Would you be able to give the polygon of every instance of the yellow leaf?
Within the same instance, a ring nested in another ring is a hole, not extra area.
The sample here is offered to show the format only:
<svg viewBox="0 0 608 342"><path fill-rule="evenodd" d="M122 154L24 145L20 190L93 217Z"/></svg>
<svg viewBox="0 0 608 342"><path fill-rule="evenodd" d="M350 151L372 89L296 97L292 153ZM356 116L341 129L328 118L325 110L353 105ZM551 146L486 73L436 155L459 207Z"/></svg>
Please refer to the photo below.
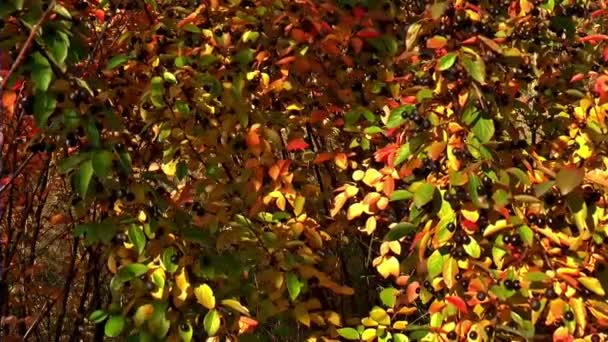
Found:
<svg viewBox="0 0 608 342"><path fill-rule="evenodd" d="M230 308L242 314L249 316L250 314L249 310L238 301L234 299L226 299L221 301L221 304Z"/></svg>
<svg viewBox="0 0 608 342"><path fill-rule="evenodd" d="M389 326L390 324L390 317L387 312L383 309L379 307L376 307L370 311L370 318L382 325Z"/></svg>
<svg viewBox="0 0 608 342"><path fill-rule="evenodd" d="M208 309L213 309L216 303L213 291L207 284L202 284L194 289L194 293L197 299L197 302L203 306Z"/></svg>
<svg viewBox="0 0 608 342"><path fill-rule="evenodd" d="M348 220L352 220L362 215L364 208L363 204L359 203L354 203L348 208L347 213L347 218Z"/></svg>
<svg viewBox="0 0 608 342"><path fill-rule="evenodd" d="M339 193L334 199L334 204L330 212L330 216L333 217L340 211L346 202L347 198L345 194L343 193Z"/></svg>
<svg viewBox="0 0 608 342"><path fill-rule="evenodd" d="M138 215L138 221L142 223L146 223L145 222L147 218L146 212L143 210L141 210Z"/></svg>
<svg viewBox="0 0 608 342"><path fill-rule="evenodd" d="M390 241L389 244L390 249L395 253L395 254L400 255L401 251L401 243L398 241Z"/></svg>
<svg viewBox="0 0 608 342"><path fill-rule="evenodd" d="M364 331L361 336L361 339L364 341L371 341L376 338L376 329L370 329L372 328L364 330Z"/></svg>
<svg viewBox="0 0 608 342"><path fill-rule="evenodd" d="M302 304L298 304L294 309L293 312L295 317L297 321L308 327L310 327L310 316L308 311Z"/></svg>
<svg viewBox="0 0 608 342"><path fill-rule="evenodd" d="M136 327L137 327L141 326L144 322L151 318L154 312L154 308L153 305L149 304L145 304L137 308L136 312L134 316L134 322Z"/></svg>
<svg viewBox="0 0 608 342"><path fill-rule="evenodd" d="M306 198L302 196L297 196L295 200L294 207L294 214L296 215L300 215L303 211L304 206Z"/></svg>
<svg viewBox="0 0 608 342"><path fill-rule="evenodd" d="M463 217L470 221L475 222L477 222L479 218L479 213L472 205L469 207L465 205L465 207L461 209L461 214L462 212Z"/></svg>
<svg viewBox="0 0 608 342"><path fill-rule="evenodd" d="M172 161L162 164L161 167L162 171L168 176L174 176L176 172L177 162L176 160L172 160Z"/></svg>
<svg viewBox="0 0 608 342"><path fill-rule="evenodd" d="M176 283L177 286L180 290L185 291L190 287L190 285L187 279L187 275L185 271L185 268L181 268L181 272L177 273L175 277Z"/></svg>
<svg viewBox="0 0 608 342"><path fill-rule="evenodd" d="M569 300L569 304L574 314L578 329L581 335L584 333L587 324L586 319L586 313L585 306L583 302L582 298L577 298L571 297Z"/></svg>
<svg viewBox="0 0 608 342"><path fill-rule="evenodd" d="M376 220L374 216L370 216L367 220L364 228L362 231L370 235L376 230Z"/></svg>
<svg viewBox="0 0 608 342"><path fill-rule="evenodd" d="M328 311L330 312L326 312L326 319L327 321L335 326L342 326L341 317L337 312L333 311Z"/></svg>
<svg viewBox="0 0 608 342"><path fill-rule="evenodd" d="M406 321L397 321L393 323L393 329L400 330L405 330L407 328L408 324L408 322Z"/></svg>
<svg viewBox="0 0 608 342"><path fill-rule="evenodd" d="M378 322L377 322L369 317L366 317L361 320L361 324L362 324L366 327L373 327L378 326Z"/></svg>
<svg viewBox="0 0 608 342"><path fill-rule="evenodd" d="M334 161L336 165L339 169L344 170L346 170L348 166L347 163L348 162L347 155L344 153L336 153Z"/></svg>
<svg viewBox="0 0 608 342"><path fill-rule="evenodd" d="M381 180L382 176L382 174L378 171L376 169L370 168L365 171L365 174L363 180L362 178L363 183L369 186L374 186L377 182Z"/></svg>
<svg viewBox="0 0 608 342"><path fill-rule="evenodd" d="M286 107L288 108L285 108L289 111L301 111L304 107L298 104L292 104Z"/></svg>
<svg viewBox="0 0 608 342"><path fill-rule="evenodd" d="M362 180L365 174L365 172L361 170L357 170L352 173L352 178L354 181L358 181Z"/></svg>
<svg viewBox="0 0 608 342"><path fill-rule="evenodd" d="M359 188L355 186L350 185L345 188L344 193L347 198L351 198L355 196L356 196L359 191Z"/></svg>
<svg viewBox="0 0 608 342"><path fill-rule="evenodd" d="M284 196L282 195L280 195L276 200L276 205L280 210L284 211L286 206L286 200Z"/></svg>
<svg viewBox="0 0 608 342"><path fill-rule="evenodd" d="M579 277L578 280L583 286L600 296L605 296L605 292L601 284L597 278L589 277Z"/></svg>
<svg viewBox="0 0 608 342"><path fill-rule="evenodd" d="M400 267L399 262L393 255L391 258L385 259L376 267L378 271L385 279L389 277L389 275L393 275L395 277L399 276L400 271Z"/></svg>

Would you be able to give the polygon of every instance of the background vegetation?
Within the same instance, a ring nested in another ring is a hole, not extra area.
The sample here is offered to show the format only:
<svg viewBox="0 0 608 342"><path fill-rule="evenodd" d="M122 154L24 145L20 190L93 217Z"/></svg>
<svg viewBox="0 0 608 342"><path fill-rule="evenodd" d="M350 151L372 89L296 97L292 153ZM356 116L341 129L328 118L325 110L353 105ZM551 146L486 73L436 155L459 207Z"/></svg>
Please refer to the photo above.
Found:
<svg viewBox="0 0 608 342"><path fill-rule="evenodd" d="M0 3L1 150L0 187L0 340L75 341L128 340L363 341L606 341L608 324L608 280L607 143L607 8L604 1L545 0L419 1L214 0L198 1L44 1L10 0Z"/></svg>

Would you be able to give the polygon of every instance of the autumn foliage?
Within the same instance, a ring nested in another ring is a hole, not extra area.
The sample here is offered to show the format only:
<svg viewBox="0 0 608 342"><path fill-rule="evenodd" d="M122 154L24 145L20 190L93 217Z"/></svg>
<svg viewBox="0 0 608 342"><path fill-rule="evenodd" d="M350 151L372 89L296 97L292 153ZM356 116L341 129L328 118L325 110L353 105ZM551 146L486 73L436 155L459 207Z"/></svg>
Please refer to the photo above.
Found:
<svg viewBox="0 0 608 342"><path fill-rule="evenodd" d="M508 0L386 1L346 0L324 1L227 0L189 1L9 1L0 5L0 38L0 75L2 79L2 162L0 180L0 339L17 340L25 336L58 341L63 337L100 341L106 336L132 341L217 341L224 338L247 341L469 341L538 340L599 342L608 340L608 269L608 169L608 73L608 7L604 1ZM50 273L50 259L62 257L66 263ZM62 243L52 250L40 249L55 242L48 236L60 236Z"/></svg>

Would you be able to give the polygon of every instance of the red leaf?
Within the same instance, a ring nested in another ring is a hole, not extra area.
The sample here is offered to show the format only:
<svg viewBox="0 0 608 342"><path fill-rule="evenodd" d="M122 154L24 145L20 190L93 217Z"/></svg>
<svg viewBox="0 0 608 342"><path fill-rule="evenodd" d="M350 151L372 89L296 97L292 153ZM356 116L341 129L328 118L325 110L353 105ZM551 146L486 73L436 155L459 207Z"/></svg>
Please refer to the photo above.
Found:
<svg viewBox="0 0 608 342"><path fill-rule="evenodd" d="M305 149L309 147L309 144L302 138L295 138L288 142L287 147L288 151L304 150Z"/></svg>
<svg viewBox="0 0 608 342"><path fill-rule="evenodd" d="M393 166L394 159L396 151L398 150L400 146L396 143L392 143L380 149L375 152L375 160L378 162L384 162L391 167Z"/></svg>
<svg viewBox="0 0 608 342"><path fill-rule="evenodd" d="M380 37L381 34L375 29L373 28L365 28L361 30L355 35L358 37L367 39L368 38L376 38Z"/></svg>
<svg viewBox="0 0 608 342"><path fill-rule="evenodd" d="M604 61L608 61L608 46L606 47L605 48L603 52L603 55Z"/></svg>
<svg viewBox="0 0 608 342"><path fill-rule="evenodd" d="M457 296L447 296L445 299L446 301L455 306L459 309L458 310L465 314L469 313L468 312L468 309L466 304L464 300L461 298Z"/></svg>
<svg viewBox="0 0 608 342"><path fill-rule="evenodd" d="M366 12L365 11L362 7L358 6L353 9L353 14L357 20L359 20L364 16Z"/></svg>
<svg viewBox="0 0 608 342"><path fill-rule="evenodd" d="M97 20L101 23L103 23L105 20L105 13L104 11L100 9L97 9L93 11L93 13Z"/></svg>
<svg viewBox="0 0 608 342"><path fill-rule="evenodd" d="M473 230L477 229L477 223L475 222L470 221L466 219L464 219L462 223L462 224L465 228L469 230Z"/></svg>
<svg viewBox="0 0 608 342"><path fill-rule="evenodd" d="M583 79L584 78L584 74L580 73L579 73L575 75L571 78L570 83L574 83L579 81Z"/></svg>
<svg viewBox="0 0 608 342"><path fill-rule="evenodd" d="M594 89L600 96L600 100L601 102L605 102L608 98L608 75L603 75L599 77L598 77L595 83Z"/></svg>

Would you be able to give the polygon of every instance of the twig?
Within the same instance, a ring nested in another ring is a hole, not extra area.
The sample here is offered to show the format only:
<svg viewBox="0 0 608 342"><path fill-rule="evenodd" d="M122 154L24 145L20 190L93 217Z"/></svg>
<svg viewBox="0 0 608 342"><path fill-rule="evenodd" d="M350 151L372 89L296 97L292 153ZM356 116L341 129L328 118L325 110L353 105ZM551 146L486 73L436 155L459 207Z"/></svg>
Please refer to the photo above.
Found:
<svg viewBox="0 0 608 342"><path fill-rule="evenodd" d="M19 175L35 154L36 153L31 153L15 172L9 180L7 184L6 184L1 188L0 189L0 195L6 190Z"/></svg>
<svg viewBox="0 0 608 342"><path fill-rule="evenodd" d="M27 340L29 336L33 333L43 317L45 317L55 304L59 298L59 296L55 296L57 297L49 304L49 302L46 302L40 313L32 324L28 329L24 335L22 340L25 341Z"/></svg>
<svg viewBox="0 0 608 342"><path fill-rule="evenodd" d="M14 72L19 66L22 62L25 57L27 51L31 45L36 35L38 30L53 11L55 7L56 2L52 1L48 8L41 17L32 28L30 33L21 50L16 59L9 70L6 76L0 84L0 90L4 89L10 78Z"/></svg>

